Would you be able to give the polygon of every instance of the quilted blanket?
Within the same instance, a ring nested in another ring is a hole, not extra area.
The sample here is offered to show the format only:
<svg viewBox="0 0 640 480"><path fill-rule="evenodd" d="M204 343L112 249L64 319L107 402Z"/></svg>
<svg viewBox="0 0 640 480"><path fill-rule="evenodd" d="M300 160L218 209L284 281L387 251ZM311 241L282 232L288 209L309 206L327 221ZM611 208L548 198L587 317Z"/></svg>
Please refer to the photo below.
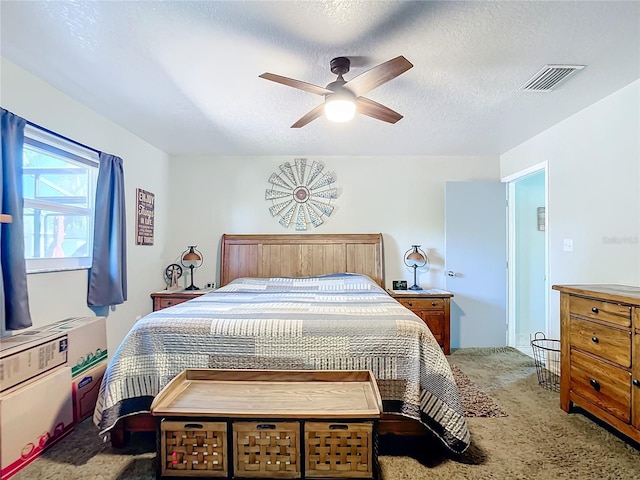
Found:
<svg viewBox="0 0 640 480"><path fill-rule="evenodd" d="M338 274L314 277L294 278L240 278L219 289L184 303L151 313L136 323L110 360L102 383L93 419L103 436L123 417L149 411L154 396L176 375L186 368L261 369L316 369L371 370L377 380L385 412L396 413L423 422L453 453L461 453L468 447L470 438L459 395L448 361L427 326L413 313L397 302L368 277L354 274Z"/></svg>

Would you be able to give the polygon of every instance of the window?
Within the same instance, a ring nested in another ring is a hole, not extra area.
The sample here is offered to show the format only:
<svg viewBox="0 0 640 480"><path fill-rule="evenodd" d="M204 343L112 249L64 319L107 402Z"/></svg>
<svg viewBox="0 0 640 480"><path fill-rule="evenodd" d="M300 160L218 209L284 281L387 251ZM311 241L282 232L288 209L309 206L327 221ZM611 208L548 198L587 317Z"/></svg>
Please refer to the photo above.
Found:
<svg viewBox="0 0 640 480"><path fill-rule="evenodd" d="M93 227L95 195L99 163L98 154L43 130L28 125L25 129L25 139L23 155L23 179L25 258L28 273L86 268L90 267L93 244Z"/></svg>

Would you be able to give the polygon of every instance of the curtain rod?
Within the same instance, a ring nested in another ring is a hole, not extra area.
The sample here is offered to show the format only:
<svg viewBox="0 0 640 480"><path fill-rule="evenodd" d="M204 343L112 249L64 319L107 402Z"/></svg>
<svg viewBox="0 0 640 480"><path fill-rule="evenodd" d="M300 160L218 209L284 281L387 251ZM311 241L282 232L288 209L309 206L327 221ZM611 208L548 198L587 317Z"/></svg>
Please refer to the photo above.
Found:
<svg viewBox="0 0 640 480"><path fill-rule="evenodd" d="M53 131L39 125L35 123L25 119L26 123L31 126L37 128L50 134L57 137L94 152L101 155L102 152L94 148L88 146L65 136Z"/></svg>

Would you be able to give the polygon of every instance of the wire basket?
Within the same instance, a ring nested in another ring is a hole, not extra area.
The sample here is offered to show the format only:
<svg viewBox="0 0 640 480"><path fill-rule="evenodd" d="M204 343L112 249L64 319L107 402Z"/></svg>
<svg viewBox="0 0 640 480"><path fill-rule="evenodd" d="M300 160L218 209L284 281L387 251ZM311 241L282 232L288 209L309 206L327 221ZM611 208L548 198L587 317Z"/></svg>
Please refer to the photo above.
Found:
<svg viewBox="0 0 640 480"><path fill-rule="evenodd" d="M539 384L545 388L552 391L558 392L560 385L560 341L553 339L547 339L543 332L536 332L533 339L530 342L532 347L535 365Z"/></svg>

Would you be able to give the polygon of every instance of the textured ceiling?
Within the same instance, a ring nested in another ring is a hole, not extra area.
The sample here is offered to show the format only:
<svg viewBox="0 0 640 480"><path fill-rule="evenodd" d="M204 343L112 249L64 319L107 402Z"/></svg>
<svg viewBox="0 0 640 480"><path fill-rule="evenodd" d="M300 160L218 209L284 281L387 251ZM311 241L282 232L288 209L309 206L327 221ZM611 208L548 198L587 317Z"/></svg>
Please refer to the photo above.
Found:
<svg viewBox="0 0 640 480"><path fill-rule="evenodd" d="M1 55L155 146L171 154L248 155L397 155L450 154L493 155L502 153L596 101L640 78L640 2L588 1L484 2L304 1L178 1L1 1ZM366 95L405 116L395 126L360 115L348 124L332 124L323 117L298 130L289 128L300 117L323 101L322 97L258 78L259 73L269 72L324 86L335 79L328 62L335 56L350 56L353 65L346 80L398 55L404 55L415 67ZM517 89L546 64L579 64L588 65L551 93L521 92Z"/></svg>

